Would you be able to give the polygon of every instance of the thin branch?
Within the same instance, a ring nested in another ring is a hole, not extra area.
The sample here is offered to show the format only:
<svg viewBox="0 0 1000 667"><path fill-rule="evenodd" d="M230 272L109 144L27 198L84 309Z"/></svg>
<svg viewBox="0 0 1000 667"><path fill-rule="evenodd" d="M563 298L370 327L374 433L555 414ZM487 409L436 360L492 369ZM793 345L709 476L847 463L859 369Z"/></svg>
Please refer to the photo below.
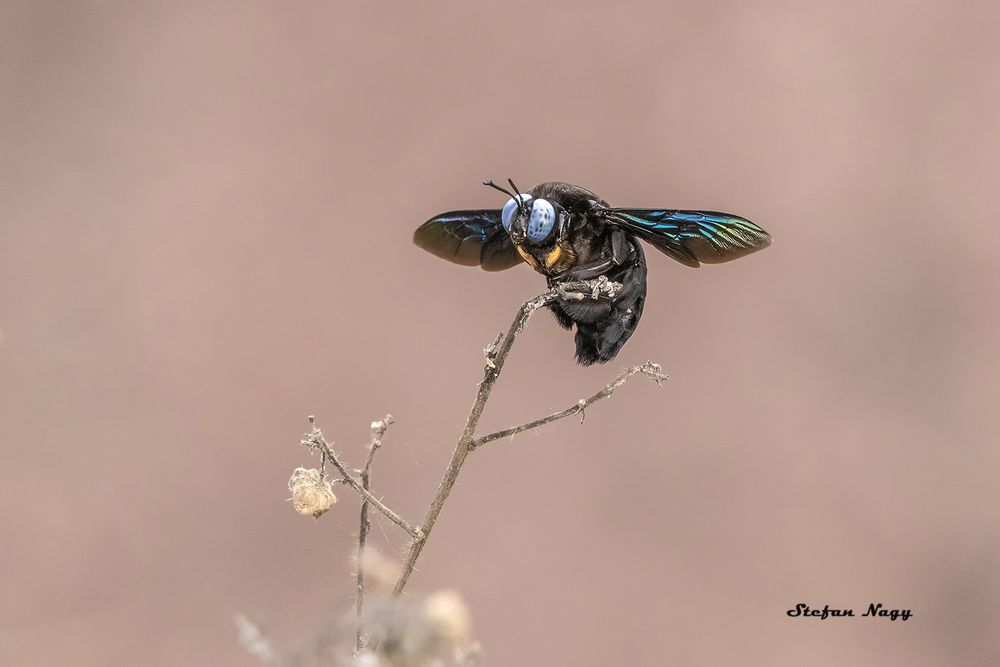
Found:
<svg viewBox="0 0 1000 667"><path fill-rule="evenodd" d="M364 567L366 543L370 532L370 505L411 535L409 550L394 587L393 596L398 597L404 589L433 527L449 497L469 453L485 444L576 414L584 416L587 407L610 396L634 375L646 375L658 384L666 378L659 366L650 362L626 369L597 393L562 411L477 438L475 433L482 414L516 339L534 312L559 300L612 300L619 294L623 286L603 276L596 278L557 285L521 305L508 330L484 350L484 374L461 436L455 447L452 458L427 511L422 525L412 525L380 501L371 491L371 476L373 461L386 430L393 420L391 415L371 424L372 437L363 469L354 471L359 477L352 475L336 454L317 425L314 417L308 417L311 428L300 444L320 452L322 457L320 479L324 479L327 461L337 470L343 483L362 497L358 543L356 622L353 633L355 656L364 655L374 641L375 625L368 625L369 636L365 636L364 620L367 587L373 576L366 576ZM279 662L259 627L241 618L238 622L242 641L249 651L271 665ZM293 654L280 664L295 665L312 655L319 657L333 641L347 641L350 625L339 623L316 635L315 650ZM478 652L466 650L465 657L454 657L461 664L471 664Z"/></svg>
<svg viewBox="0 0 1000 667"><path fill-rule="evenodd" d="M472 448L476 430L483 411L515 340L535 311L550 304L557 299L570 299L574 300L612 298L622 289L621 284L612 282L604 276L594 280L578 281L561 284L522 304L506 334L500 342L487 348L483 378L462 434L456 446L450 463L421 525L422 535L413 538L393 592L394 596L401 594L413 570L417 560Z"/></svg>
<svg viewBox="0 0 1000 667"><path fill-rule="evenodd" d="M572 406L562 411L522 424L476 438L470 445L470 449L474 450L490 442L504 438L577 414L585 415L585 409L594 403L609 397L632 377L638 374L646 375L659 385L663 381L669 379L666 375L662 374L660 365L650 362L637 366L628 368L602 389L588 398L582 399Z"/></svg>
<svg viewBox="0 0 1000 667"><path fill-rule="evenodd" d="M364 568L364 552L370 526L369 515L369 504L367 500L363 500L361 504L357 559L357 595L356 606L357 618L356 651L360 652L363 648L363 612L365 593ZM384 434L394 420L391 414L387 414L382 420L373 422L371 426L372 438L368 448L368 454L363 468L360 473L361 485L365 491L370 491L370 482L371 468L375 454L381 446Z"/></svg>
<svg viewBox="0 0 1000 667"><path fill-rule="evenodd" d="M336 455L318 427L313 416L309 416L309 422L312 427L312 431L306 435L301 444L308 447L318 449L323 453L339 472L344 483L360 494L366 501L405 531L414 539L420 539L423 535L421 529L410 524L398 514L386 506L367 489L362 485L361 481L351 475Z"/></svg>

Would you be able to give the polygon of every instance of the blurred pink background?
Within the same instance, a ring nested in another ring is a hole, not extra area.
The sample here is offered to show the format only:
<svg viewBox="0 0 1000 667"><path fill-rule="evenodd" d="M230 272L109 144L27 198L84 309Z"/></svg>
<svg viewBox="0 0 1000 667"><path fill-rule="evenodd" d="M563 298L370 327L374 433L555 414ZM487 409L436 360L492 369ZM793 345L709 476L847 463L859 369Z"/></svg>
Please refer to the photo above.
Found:
<svg viewBox="0 0 1000 667"><path fill-rule="evenodd" d="M341 487L337 509L317 522L293 513L285 484L293 467L318 463L297 445L312 413L351 464L361 464L370 422L390 411L397 419L375 466L375 486L391 505L418 522L437 485L481 378L482 349L544 281L525 266L497 275L450 265L413 247L411 230L438 211L503 204L480 179L564 180L592 188L615 205L709 208L745 214L773 234L773 248L731 264L690 270L649 249L649 295L641 327L608 367L576 367L571 336L541 312L518 342L485 416L483 432L570 405L630 365L653 359L673 378L660 390L639 378L577 424L572 419L484 449L472 457L410 583L414 594L451 586L463 592L489 665L840 664L1000 665L1000 450L997 446L1000 122L1000 10L994 2L511 3L3 2L0 13L0 662L7 665L255 665L237 644L233 616L242 611L263 622L277 645L290 649L353 602L350 558L357 532L357 498ZM914 611L910 621L789 619L784 612L800 602L864 610L871 601ZM372 537L390 557L403 548L403 534L384 520Z"/></svg>

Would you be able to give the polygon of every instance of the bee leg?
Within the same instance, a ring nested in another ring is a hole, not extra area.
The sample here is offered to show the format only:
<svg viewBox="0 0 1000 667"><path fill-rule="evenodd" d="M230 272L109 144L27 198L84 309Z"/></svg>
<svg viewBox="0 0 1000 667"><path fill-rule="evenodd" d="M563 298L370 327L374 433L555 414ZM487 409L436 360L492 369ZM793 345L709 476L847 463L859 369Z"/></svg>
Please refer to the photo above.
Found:
<svg viewBox="0 0 1000 667"><path fill-rule="evenodd" d="M551 304L550 308L562 328L570 329L574 322L585 321L595 321L607 316L612 308L608 302L598 302L587 299L579 301L560 300ZM611 260L603 260L577 266L561 275L556 279L549 279L548 283L550 288L562 283L574 281L590 280L606 274L615 267Z"/></svg>
<svg viewBox="0 0 1000 667"><path fill-rule="evenodd" d="M590 315L599 314L599 317L573 317L577 327L575 338L576 344L576 358L581 365L590 365L596 363L605 363L615 357L625 343L636 329L643 310L646 291L646 268L643 254L638 244L634 243L635 253L632 263L608 274L609 279L622 283L623 289L610 304L598 304L608 307L606 312L594 310L580 315Z"/></svg>
<svg viewBox="0 0 1000 667"><path fill-rule="evenodd" d="M593 323L577 322L577 329L575 337L576 347L576 358L581 365L590 365L596 363L605 363L614 358L635 330L643 310L645 297L645 286L643 282L638 288L642 293L627 302L617 302L608 317Z"/></svg>

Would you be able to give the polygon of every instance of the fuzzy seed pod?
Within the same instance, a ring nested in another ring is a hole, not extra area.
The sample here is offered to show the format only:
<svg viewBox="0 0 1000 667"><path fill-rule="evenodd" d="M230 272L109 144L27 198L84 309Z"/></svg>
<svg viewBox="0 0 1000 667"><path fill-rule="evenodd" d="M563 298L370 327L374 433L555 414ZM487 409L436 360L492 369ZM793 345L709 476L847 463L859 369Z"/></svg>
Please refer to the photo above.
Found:
<svg viewBox="0 0 1000 667"><path fill-rule="evenodd" d="M320 470L303 468L299 467L293 472L288 485L292 495L291 499L295 508L300 514L313 516L317 518L332 508L337 501L329 481L321 478Z"/></svg>

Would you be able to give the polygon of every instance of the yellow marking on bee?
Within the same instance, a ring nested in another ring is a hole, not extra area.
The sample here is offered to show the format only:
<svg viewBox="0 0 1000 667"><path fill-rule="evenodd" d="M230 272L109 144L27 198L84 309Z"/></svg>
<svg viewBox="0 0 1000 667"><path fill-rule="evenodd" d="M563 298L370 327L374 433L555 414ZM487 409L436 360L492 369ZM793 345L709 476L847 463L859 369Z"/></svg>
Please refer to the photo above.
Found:
<svg viewBox="0 0 1000 667"><path fill-rule="evenodd" d="M562 249L560 245L556 245L556 247L545 256L545 264L546 268L552 268L559 260L562 255Z"/></svg>
<svg viewBox="0 0 1000 667"><path fill-rule="evenodd" d="M532 255L525 251L521 245L516 245L516 250L525 261L533 268L537 269L539 265L536 259Z"/></svg>

